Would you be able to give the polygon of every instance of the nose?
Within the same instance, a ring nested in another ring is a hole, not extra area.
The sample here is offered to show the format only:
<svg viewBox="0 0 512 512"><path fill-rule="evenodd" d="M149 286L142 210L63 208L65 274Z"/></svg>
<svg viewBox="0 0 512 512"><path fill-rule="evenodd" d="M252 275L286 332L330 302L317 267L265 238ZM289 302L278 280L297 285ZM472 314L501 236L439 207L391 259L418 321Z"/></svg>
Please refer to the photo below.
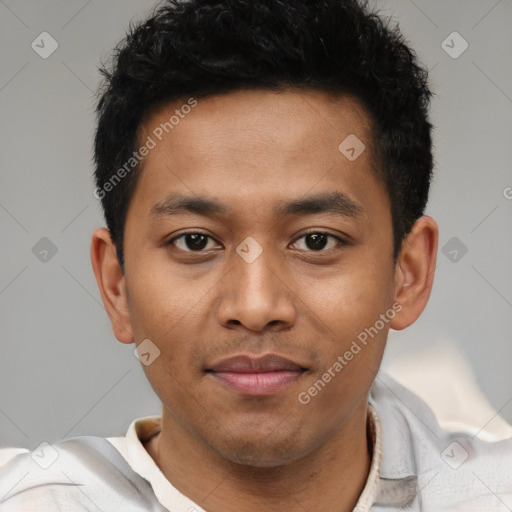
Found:
<svg viewBox="0 0 512 512"><path fill-rule="evenodd" d="M237 254L233 254L233 263L230 270L225 276L221 283L221 295L217 313L219 323L225 327L232 328L237 325L241 325L251 331L262 331L266 329L279 330L287 328L295 323L296 311L293 300L294 294L289 285L285 280L283 273L279 274L276 263L271 261L270 250L264 250L253 262L247 262Z"/></svg>

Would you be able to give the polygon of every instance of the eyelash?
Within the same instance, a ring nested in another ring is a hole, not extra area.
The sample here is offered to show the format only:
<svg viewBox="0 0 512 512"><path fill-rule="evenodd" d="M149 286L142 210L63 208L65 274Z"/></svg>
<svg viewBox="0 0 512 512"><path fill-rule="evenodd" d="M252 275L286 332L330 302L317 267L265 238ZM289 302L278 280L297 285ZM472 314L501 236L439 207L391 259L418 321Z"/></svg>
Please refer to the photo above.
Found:
<svg viewBox="0 0 512 512"><path fill-rule="evenodd" d="M313 229L303 234L294 241L294 243L303 238L309 235L316 234L326 235L330 238L335 239L339 244L344 245L347 243L344 240L330 233ZM204 236L212 240L217 241L212 237L204 233L197 231L189 231L181 234L169 240L165 245L174 245L175 241L188 235L196 234ZM194 254L202 254L208 251L203 250L197 251L178 249L184 252ZM327 252L334 248L332 248L326 250L322 249L317 251L311 250L307 250L304 252L317 253Z"/></svg>

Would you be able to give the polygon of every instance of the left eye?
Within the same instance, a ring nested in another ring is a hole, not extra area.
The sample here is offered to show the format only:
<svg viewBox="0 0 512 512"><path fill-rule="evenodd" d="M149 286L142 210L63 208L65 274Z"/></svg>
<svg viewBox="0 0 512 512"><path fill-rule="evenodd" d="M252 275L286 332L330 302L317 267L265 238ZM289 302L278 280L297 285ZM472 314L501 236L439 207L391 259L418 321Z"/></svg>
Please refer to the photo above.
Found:
<svg viewBox="0 0 512 512"><path fill-rule="evenodd" d="M335 244L343 242L339 238L324 232L312 232L304 235L297 239L298 241L304 239L305 245L308 249L312 250L315 252L320 252L324 249L329 245L329 239L335 243L330 246L326 248L329 249L337 245Z"/></svg>

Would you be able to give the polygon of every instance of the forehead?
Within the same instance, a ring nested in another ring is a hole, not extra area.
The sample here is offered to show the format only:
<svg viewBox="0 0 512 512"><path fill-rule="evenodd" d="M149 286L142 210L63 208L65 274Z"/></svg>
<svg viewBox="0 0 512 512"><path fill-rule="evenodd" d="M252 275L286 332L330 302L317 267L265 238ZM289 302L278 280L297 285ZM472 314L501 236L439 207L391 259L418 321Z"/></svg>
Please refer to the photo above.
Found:
<svg viewBox="0 0 512 512"><path fill-rule="evenodd" d="M265 202L274 205L285 197L296 199L310 193L339 190L357 203L369 195L381 194L381 201L386 200L386 193L373 171L371 120L361 103L352 96L335 96L319 91L295 91L277 92L261 90L243 90L195 100L197 104L191 108L183 106L192 104L188 98L170 103L147 114L139 130L139 143L143 144L150 137L156 144L143 159L141 173L132 202L136 202L140 213L147 215L170 194L178 193L193 196L221 197L232 204L262 208ZM366 198L375 202L376 197Z"/></svg>
<svg viewBox="0 0 512 512"><path fill-rule="evenodd" d="M322 91L289 89L284 92L277 92L259 89L249 89L224 93L198 99L184 98L161 106L153 107L143 118L139 132L139 142L143 142L145 137L159 131L165 140L157 140L159 146L188 143L195 145L203 142L206 137L213 143L222 142L225 150L230 140L235 148L241 141L236 137L225 138L225 133L236 133L241 137L252 133L255 142L278 144L282 151L292 148L296 153L298 139L309 140L313 143L318 142L314 132L321 128L316 134L326 138L325 143L340 142L344 135L356 132L369 143L371 119L361 101L353 95L333 95ZM191 108L187 105L193 101L197 105ZM152 152L154 157L158 152Z"/></svg>

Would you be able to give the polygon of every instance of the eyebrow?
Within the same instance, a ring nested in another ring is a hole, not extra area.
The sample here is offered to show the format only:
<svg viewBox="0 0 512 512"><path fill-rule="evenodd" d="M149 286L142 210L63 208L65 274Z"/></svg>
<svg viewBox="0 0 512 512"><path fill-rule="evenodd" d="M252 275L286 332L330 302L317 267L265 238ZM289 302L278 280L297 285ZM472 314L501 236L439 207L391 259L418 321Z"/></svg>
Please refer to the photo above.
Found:
<svg viewBox="0 0 512 512"><path fill-rule="evenodd" d="M275 203L273 207L273 212L275 217L298 215L308 215L322 213L332 213L351 218L356 218L362 215L365 211L364 207L343 193L336 191L307 196L292 200L282 200ZM225 205L215 200L200 196L189 196L177 193L171 193L162 201L155 204L150 211L150 217L168 216L191 213L203 216L218 216L231 214L232 210Z"/></svg>

